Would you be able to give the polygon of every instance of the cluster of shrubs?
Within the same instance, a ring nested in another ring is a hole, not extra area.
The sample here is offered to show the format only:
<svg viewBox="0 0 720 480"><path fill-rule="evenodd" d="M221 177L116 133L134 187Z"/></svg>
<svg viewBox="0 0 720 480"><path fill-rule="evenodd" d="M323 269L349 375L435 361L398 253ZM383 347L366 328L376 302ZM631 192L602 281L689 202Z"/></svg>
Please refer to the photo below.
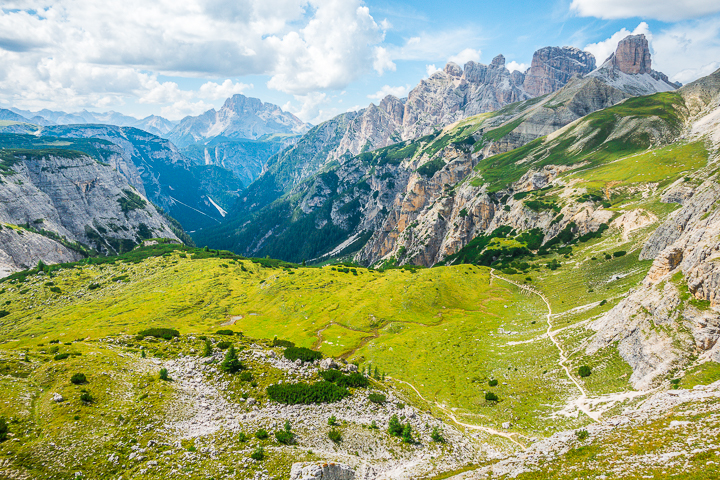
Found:
<svg viewBox="0 0 720 480"><path fill-rule="evenodd" d="M579 367L578 371L578 375L581 377L586 377L590 376L592 372L590 367L585 365Z"/></svg>
<svg viewBox="0 0 720 480"><path fill-rule="evenodd" d="M378 404L384 404L387 400L387 399L386 395L378 393L373 393L369 394L368 399L372 402Z"/></svg>
<svg viewBox="0 0 720 480"><path fill-rule="evenodd" d="M389 423L388 431L390 435L402 438L403 442L409 443L413 443L412 432L412 427L410 423L402 424L398 419L397 415L393 415L390 420Z"/></svg>
<svg viewBox="0 0 720 480"><path fill-rule="evenodd" d="M150 337L159 338L167 340L170 340L175 337L179 337L180 335L179 331L174 329L164 328L151 328L140 331L137 336L139 340L149 336Z"/></svg>
<svg viewBox="0 0 720 480"><path fill-rule="evenodd" d="M305 362L313 362L322 359L322 353L303 347L296 347L292 346L285 349L284 353L284 357L290 361L294 361L299 359Z"/></svg>
<svg viewBox="0 0 720 480"><path fill-rule="evenodd" d="M242 336L242 332L236 332L230 329L221 329L216 332L217 335L231 336L235 335Z"/></svg>
<svg viewBox="0 0 720 480"><path fill-rule="evenodd" d="M351 387L356 388L367 388L369 384L369 380L362 374L358 372L354 372L350 374L345 374L336 370L325 370L318 373L325 381L330 382L342 387L349 388Z"/></svg>
<svg viewBox="0 0 720 480"><path fill-rule="evenodd" d="M285 340L279 340L276 335L273 340L272 347L283 347L287 348L291 347L295 347L295 345L293 342Z"/></svg>
<svg viewBox="0 0 720 480"><path fill-rule="evenodd" d="M290 384L280 384L272 385L267 388L267 394L270 399L277 402L287 404L306 404L331 403L339 401L350 395L350 392L345 388L326 381L322 381L311 384L304 383Z"/></svg>

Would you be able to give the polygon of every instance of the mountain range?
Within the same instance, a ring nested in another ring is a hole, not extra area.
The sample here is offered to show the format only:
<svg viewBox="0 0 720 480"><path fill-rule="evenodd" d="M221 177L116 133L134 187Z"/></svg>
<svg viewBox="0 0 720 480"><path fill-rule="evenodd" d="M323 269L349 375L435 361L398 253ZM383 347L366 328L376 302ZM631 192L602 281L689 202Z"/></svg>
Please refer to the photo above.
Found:
<svg viewBox="0 0 720 480"><path fill-rule="evenodd" d="M438 479L719 478L717 419L720 386L720 70L683 86L654 70L646 37L630 34L600 66L591 54L568 46L538 49L528 70L511 72L500 54L488 65L451 63L419 83L404 99L389 96L357 112L348 112L312 127L257 99L234 96L219 110L188 118L169 131L178 143L134 127L97 124L49 125L19 119L17 111L0 110L0 399L0 478L249 478L260 480Z"/></svg>

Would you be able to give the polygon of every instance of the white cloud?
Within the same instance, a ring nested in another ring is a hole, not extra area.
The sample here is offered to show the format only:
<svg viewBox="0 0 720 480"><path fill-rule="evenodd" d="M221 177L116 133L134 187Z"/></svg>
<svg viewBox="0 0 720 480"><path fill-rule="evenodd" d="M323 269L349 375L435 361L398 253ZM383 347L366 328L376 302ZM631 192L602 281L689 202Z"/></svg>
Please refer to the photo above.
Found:
<svg viewBox="0 0 720 480"><path fill-rule="evenodd" d="M227 79L221 84L213 82L207 82L200 87L197 97L202 98L216 100L225 99L236 94L243 94L248 89L254 88L252 84L234 83L229 79Z"/></svg>
<svg viewBox="0 0 720 480"><path fill-rule="evenodd" d="M373 99L379 101L383 99L388 95L392 95L398 98L404 98L411 89L411 85L392 87L388 85L384 85L380 90L373 94L367 96L368 98Z"/></svg>
<svg viewBox="0 0 720 480"><path fill-rule="evenodd" d="M0 102L27 108L88 106L133 98L143 102L184 101L176 110L189 110L193 97L209 100L244 91L249 86L239 83L206 84L192 96L181 91L176 83L153 80L161 76L234 78L246 75L269 75L269 87L300 95L317 90L341 88L374 68L380 72L395 69L392 59L380 46L389 22L376 23L361 0L189 0L181 2L166 0L125 0L121 2L99 2L92 0L4 0L0 15Z"/></svg>
<svg viewBox="0 0 720 480"><path fill-rule="evenodd" d="M429 77L436 73L441 71L443 69L438 68L433 64L429 65L426 65L426 73L428 77Z"/></svg>
<svg viewBox="0 0 720 480"><path fill-rule="evenodd" d="M373 64L373 67L377 73L381 75L387 70L392 71L396 71L396 64L392 61L389 53L387 49L383 47L375 47L374 53L375 57Z"/></svg>
<svg viewBox="0 0 720 480"><path fill-rule="evenodd" d="M655 19L670 22L676 22L680 20L698 18L720 12L720 3L716 0L635 0L631 1L625 0L573 0L569 9L581 16L608 19L617 19L638 17L648 19Z"/></svg>
<svg viewBox="0 0 720 480"><path fill-rule="evenodd" d="M603 41L586 45L583 50L590 52L595 56L598 66L602 64L617 48L618 42L629 35L644 34L650 43L652 40L652 36L647 23L642 22L631 32L624 28L617 32L607 39Z"/></svg>
<svg viewBox="0 0 720 480"><path fill-rule="evenodd" d="M176 120L184 118L186 116L190 115L194 116L199 115L213 108L213 106L202 101L192 102L185 100L179 100L168 106L162 107L160 112L161 116L171 120Z"/></svg>
<svg viewBox="0 0 720 480"><path fill-rule="evenodd" d="M381 42L384 38L384 33L371 16L367 7L361 5L360 0L310 0L316 8L313 16L304 28L291 32L281 37L273 36L266 39L275 52L283 52L274 68L268 87L288 93L303 95L316 90L341 89L363 73L367 72L371 65L383 70L389 67L387 55L378 57L372 46Z"/></svg>
<svg viewBox="0 0 720 480"><path fill-rule="evenodd" d="M519 71L524 73L529 67L530 66L524 63L519 63L515 61L512 61L506 64L506 68L510 71Z"/></svg>
<svg viewBox="0 0 720 480"><path fill-rule="evenodd" d="M481 55L481 50L475 50L470 48L466 48L459 53L448 58L448 62L452 62L462 66L466 64L469 61L479 62Z"/></svg>
<svg viewBox="0 0 720 480"><path fill-rule="evenodd" d="M661 71L668 75L672 80L687 83L715 71L719 65L720 57L720 17L708 20L680 23L653 35L652 43L653 49L653 69Z"/></svg>
<svg viewBox="0 0 720 480"><path fill-rule="evenodd" d="M294 95L294 99L301 104L299 108L289 102L282 106L283 110L288 111L292 113L302 120L314 124L318 124L332 116L328 113L328 109L322 107L329 105L331 100L326 93L314 92L304 95ZM336 110L332 109L333 113Z"/></svg>
<svg viewBox="0 0 720 480"><path fill-rule="evenodd" d="M422 33L416 36L408 38L402 46L387 46L388 50L392 59L399 60L444 61L466 48L468 44L477 44L482 43L482 38L479 31L475 28L456 28L454 29L429 33Z"/></svg>

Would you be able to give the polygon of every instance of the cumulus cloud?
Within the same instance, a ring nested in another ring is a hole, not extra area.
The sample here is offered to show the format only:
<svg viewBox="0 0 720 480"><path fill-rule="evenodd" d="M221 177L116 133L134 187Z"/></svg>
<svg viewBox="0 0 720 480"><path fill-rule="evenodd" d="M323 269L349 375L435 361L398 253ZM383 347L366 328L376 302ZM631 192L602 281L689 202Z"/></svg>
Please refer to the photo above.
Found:
<svg viewBox="0 0 720 480"><path fill-rule="evenodd" d="M199 88L198 97L201 98L216 100L225 99L236 94L243 94L248 89L254 88L252 84L236 83L233 82L229 79L227 79L221 84L213 82L208 82L204 84Z"/></svg>
<svg viewBox="0 0 720 480"><path fill-rule="evenodd" d="M720 12L720 3L716 0L636 0L632 1L624 0L573 0L569 9L581 16L608 19L617 19L638 17L673 22L681 20L698 18Z"/></svg>
<svg viewBox="0 0 720 480"><path fill-rule="evenodd" d="M368 98L373 99L379 101L389 95L392 95L398 98L404 98L410 90L412 85L408 85L402 86L392 87L388 85L383 86L380 90L373 94L367 96Z"/></svg>
<svg viewBox="0 0 720 480"><path fill-rule="evenodd" d="M126 0L122 2L98 2L91 0L5 0L0 11L0 101L25 107L84 106L136 97L142 102L185 101L176 110L192 110L199 104L171 82L156 82L158 75L189 77L231 78L247 75L268 75L270 88L301 95L317 90L341 88L365 73L375 70L381 73L396 68L390 56L381 46L389 22L377 23L361 0L191 0L180 2L165 0ZM211 100L243 91L250 86L225 80L222 84L205 84L195 94L195 99Z"/></svg>
<svg viewBox="0 0 720 480"><path fill-rule="evenodd" d="M391 59L397 60L444 61L465 49L472 51L467 48L467 44L478 44L482 42L482 38L478 29L462 28L421 34L408 38L401 46L387 46ZM480 52L477 50L478 58Z"/></svg>
<svg viewBox="0 0 720 480"><path fill-rule="evenodd" d="M607 39L603 41L587 45L583 48L594 55L598 64L602 64L617 48L618 42L629 35L644 34L650 43L652 40L652 36L647 23L641 22L632 32L624 28L617 32Z"/></svg>
<svg viewBox="0 0 720 480"><path fill-rule="evenodd" d="M430 65L426 65L426 73L428 77L429 77L436 73L441 71L442 69L436 67L436 65L432 64Z"/></svg>
<svg viewBox="0 0 720 480"><path fill-rule="evenodd" d="M481 55L481 50L475 50L470 48L466 48L459 53L448 58L448 62L452 62L457 64L461 66L465 65L469 61L479 62Z"/></svg>
<svg viewBox="0 0 720 480"><path fill-rule="evenodd" d="M524 73L529 67L530 66L524 63L519 63L515 61L512 61L506 64L506 68L510 71L519 71Z"/></svg>
<svg viewBox="0 0 720 480"><path fill-rule="evenodd" d="M335 114L340 113L337 109L327 107L330 103L331 99L326 93L316 92L312 92L305 95L294 95L295 101L300 104L299 108L295 106L290 102L287 103L281 108L292 113L302 120L314 124L318 124Z"/></svg>
<svg viewBox="0 0 720 480"><path fill-rule="evenodd" d="M653 53L653 68L667 74L672 80L687 83L715 71L720 65L720 18L680 23L654 34L652 39Z"/></svg>

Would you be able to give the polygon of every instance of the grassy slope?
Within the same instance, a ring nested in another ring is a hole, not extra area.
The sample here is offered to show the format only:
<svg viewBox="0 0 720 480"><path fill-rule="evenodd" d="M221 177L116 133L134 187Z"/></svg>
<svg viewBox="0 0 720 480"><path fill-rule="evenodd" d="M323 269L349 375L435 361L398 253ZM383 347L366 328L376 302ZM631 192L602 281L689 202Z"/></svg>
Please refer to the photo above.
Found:
<svg viewBox="0 0 720 480"><path fill-rule="evenodd" d="M231 327L255 338L285 338L305 346L317 346L328 355L343 355L377 367L394 377L413 383L426 398L460 409L457 413L466 415L465 421L497 426L511 420L521 432L534 432L549 425L553 430L577 424L578 420L546 421L552 409L561 409L568 397L576 393L556 364L557 351L543 335L545 307L537 296L529 296L513 285L490 279L488 269L468 266L421 269L414 273L400 269L380 273L357 268L358 276L326 268L270 269L245 261L181 258L177 253L170 257L156 257L134 264L94 265L60 271L51 281L63 294L51 293L47 277L31 276L22 284L4 284L0 300L12 314L0 319L0 337L10 348L24 348L54 339L96 338L119 333L133 334L147 326L175 327L184 333L212 332L233 317L237 322ZM485 402L484 396L489 378L498 378L502 384L494 389L501 398L499 406ZM511 335L498 333L498 328L518 332ZM94 282L102 287L88 290Z"/></svg>

